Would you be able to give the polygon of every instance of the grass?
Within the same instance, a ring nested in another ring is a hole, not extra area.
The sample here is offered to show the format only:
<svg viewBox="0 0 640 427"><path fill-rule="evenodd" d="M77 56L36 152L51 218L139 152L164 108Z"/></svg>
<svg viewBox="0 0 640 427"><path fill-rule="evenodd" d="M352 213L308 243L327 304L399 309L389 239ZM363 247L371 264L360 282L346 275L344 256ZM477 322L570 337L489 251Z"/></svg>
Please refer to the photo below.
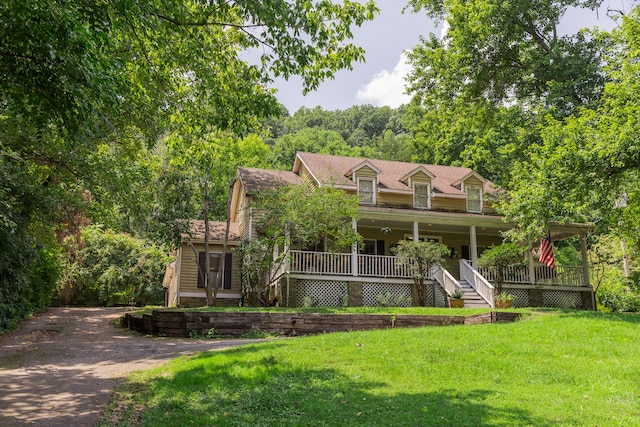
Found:
<svg viewBox="0 0 640 427"><path fill-rule="evenodd" d="M186 425L215 426L338 425L395 426L581 426L640 425L640 360L637 356L640 339L640 316L588 312L531 310L531 315L516 323L387 330L330 334L266 342L214 353L205 353L189 358L182 358L160 368L134 374L117 390L101 425L182 426Z"/></svg>

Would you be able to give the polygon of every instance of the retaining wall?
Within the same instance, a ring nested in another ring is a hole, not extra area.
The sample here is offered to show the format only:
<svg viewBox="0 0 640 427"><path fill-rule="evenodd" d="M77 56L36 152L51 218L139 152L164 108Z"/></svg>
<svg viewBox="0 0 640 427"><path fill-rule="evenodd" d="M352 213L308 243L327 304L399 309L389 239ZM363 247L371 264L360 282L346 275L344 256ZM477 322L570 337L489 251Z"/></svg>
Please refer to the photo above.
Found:
<svg viewBox="0 0 640 427"><path fill-rule="evenodd" d="M514 321L521 316L517 312L492 312L467 316L461 315L439 316L432 315L350 314L300 313L240 312L200 312L171 309L153 310L152 314L138 315L128 313L121 319L122 326L146 334L161 336L186 338L193 334L206 335L213 328L217 335L238 337L257 331L267 332L280 335L291 336L346 331L382 329L397 327L410 327L482 324L487 323Z"/></svg>

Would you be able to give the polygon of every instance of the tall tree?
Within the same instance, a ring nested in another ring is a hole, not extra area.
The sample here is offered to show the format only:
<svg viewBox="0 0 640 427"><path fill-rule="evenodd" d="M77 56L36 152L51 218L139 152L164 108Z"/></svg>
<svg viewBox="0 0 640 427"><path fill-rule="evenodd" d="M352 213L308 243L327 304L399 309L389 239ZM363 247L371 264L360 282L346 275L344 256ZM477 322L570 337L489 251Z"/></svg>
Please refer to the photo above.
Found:
<svg viewBox="0 0 640 427"><path fill-rule="evenodd" d="M640 175L639 122L640 65L637 60L640 49L640 10L636 7L629 15L623 18L621 28L612 32L617 46L610 51L608 72L611 80L605 87L602 98L597 108L581 110L577 115L560 120L549 117L542 133L542 145L530 150L528 161L516 164L510 185L512 189L511 196L502 205L503 211L522 225L523 234L540 236L546 221L553 220L562 222L590 220L596 222L600 231L611 231L637 244L640 227L637 214L640 209Z"/></svg>
<svg viewBox="0 0 640 427"><path fill-rule="evenodd" d="M293 3L283 0L213 1L209 2L169 0L96 2L87 0L52 1L44 0L25 1L7 0L0 7L0 144L0 182L7 210L20 217L0 222L1 232L13 245L22 245L23 250L3 252L0 262L0 277L7 277L10 271L25 279L31 261L26 248L35 246L40 234L33 232L33 224L53 224L62 220L69 194L78 199L91 183L90 175L101 168L93 155L101 144L137 151L142 141L152 145L159 136L172 131L202 136L212 129L242 133L254 128L258 118L278 113L279 107L269 84L274 77L301 75L305 90L313 90L323 80L363 59L365 51L349 42L353 28L372 18L378 12L373 2L362 3L301 0ZM249 50L260 51L256 64L248 64L241 56ZM12 170L20 170L26 179L16 180ZM39 194L38 203L29 202L34 194ZM24 224L20 231L13 224Z"/></svg>
<svg viewBox="0 0 640 427"><path fill-rule="evenodd" d="M414 70L410 76L410 90L420 99L436 102L436 97L448 102L457 98L472 102L480 97L501 104L507 100L536 105L540 103L564 116L598 99L605 81L601 60L603 46L597 34L584 30L575 35L558 36L558 24L567 10L572 7L592 9L600 5L601 0L525 0L507 3L488 0L471 2L460 0L412 0L408 3L417 11L424 10L430 17L446 21L447 32L441 39L432 34L421 42L409 55Z"/></svg>

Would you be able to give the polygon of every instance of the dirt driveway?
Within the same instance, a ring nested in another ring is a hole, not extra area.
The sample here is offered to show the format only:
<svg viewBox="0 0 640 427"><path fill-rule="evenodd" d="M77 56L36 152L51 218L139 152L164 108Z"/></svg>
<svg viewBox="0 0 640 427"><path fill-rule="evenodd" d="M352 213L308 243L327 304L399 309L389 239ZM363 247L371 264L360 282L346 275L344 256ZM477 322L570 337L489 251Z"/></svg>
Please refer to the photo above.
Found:
<svg viewBox="0 0 640 427"><path fill-rule="evenodd" d="M157 338L147 337L114 327L114 321L123 314L124 309L106 308L51 308L45 313L27 321L16 331L8 336L0 337L0 426L36 425L41 426L93 426L97 422L100 411L107 405L110 392L118 380L130 372L152 367L182 355L208 350L217 350L253 342L249 340L217 340L213 341Z"/></svg>

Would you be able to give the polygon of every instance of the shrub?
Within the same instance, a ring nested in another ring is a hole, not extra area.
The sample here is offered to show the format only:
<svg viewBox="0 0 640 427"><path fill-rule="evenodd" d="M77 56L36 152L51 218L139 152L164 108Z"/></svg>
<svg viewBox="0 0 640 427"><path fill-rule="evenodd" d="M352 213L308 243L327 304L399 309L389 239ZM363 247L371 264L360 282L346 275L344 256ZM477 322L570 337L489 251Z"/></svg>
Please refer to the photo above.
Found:
<svg viewBox="0 0 640 427"><path fill-rule="evenodd" d="M81 234L84 247L78 250L75 258L68 257L66 265L67 269L58 286L57 298L59 302L75 305L142 305L160 304L164 303L164 291L162 284L166 267L171 260L165 249L143 239L135 238L125 233L117 233L110 230L104 230L99 226L85 227Z"/></svg>

